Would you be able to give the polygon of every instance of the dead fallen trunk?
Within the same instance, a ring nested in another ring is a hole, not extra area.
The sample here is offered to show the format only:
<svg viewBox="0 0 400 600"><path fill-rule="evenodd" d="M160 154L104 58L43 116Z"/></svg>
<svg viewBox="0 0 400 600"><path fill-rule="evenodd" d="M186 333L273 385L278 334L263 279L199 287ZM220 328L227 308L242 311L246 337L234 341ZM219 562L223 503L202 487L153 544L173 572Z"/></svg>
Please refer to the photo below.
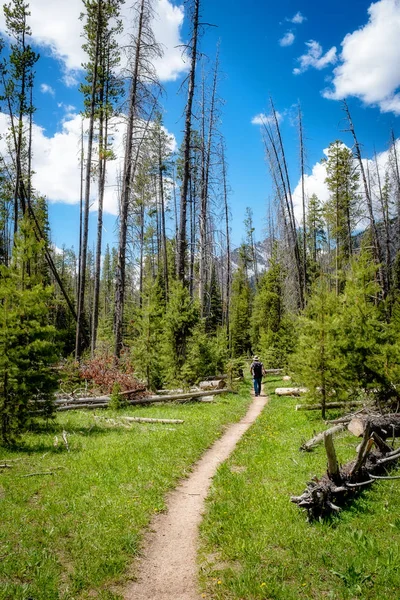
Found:
<svg viewBox="0 0 400 600"><path fill-rule="evenodd" d="M345 430L346 426L343 424L339 424L325 431L320 433L301 445L300 450L309 451L323 441L324 441L326 435L330 434L332 436L341 432Z"/></svg>
<svg viewBox="0 0 400 600"><path fill-rule="evenodd" d="M275 390L275 394L279 396L299 396L308 392L308 389L299 387L293 388L288 387L286 388L276 388Z"/></svg>
<svg viewBox="0 0 400 600"><path fill-rule="evenodd" d="M200 382L198 387L202 390L217 390L222 389L226 387L226 382L223 378L218 380L202 381Z"/></svg>
<svg viewBox="0 0 400 600"><path fill-rule="evenodd" d="M125 416L119 418L121 419L128 422L151 423L174 424L183 424L185 420L171 419L159 419L155 418L139 417L131 417Z"/></svg>
<svg viewBox="0 0 400 600"><path fill-rule="evenodd" d="M301 496L291 496L291 501L307 512L308 521L325 518L333 513L337 513L366 487L372 485L376 477L386 476L387 468L395 465L400 459L400 449L393 451L388 446L373 430L369 422L366 427L362 443L361 442L356 460L350 462L339 468L331 434L325 435L325 445L328 462L327 472L320 478L314 478L309 483ZM372 446L376 447L372 452Z"/></svg>
<svg viewBox="0 0 400 600"><path fill-rule="evenodd" d="M345 409L354 406L359 406L365 404L361 401L354 401L348 403L338 402L334 402L326 403L325 406L326 409L335 408L341 408ZM300 404L295 407L296 411L301 410L321 410L323 406L319 403L314 404Z"/></svg>

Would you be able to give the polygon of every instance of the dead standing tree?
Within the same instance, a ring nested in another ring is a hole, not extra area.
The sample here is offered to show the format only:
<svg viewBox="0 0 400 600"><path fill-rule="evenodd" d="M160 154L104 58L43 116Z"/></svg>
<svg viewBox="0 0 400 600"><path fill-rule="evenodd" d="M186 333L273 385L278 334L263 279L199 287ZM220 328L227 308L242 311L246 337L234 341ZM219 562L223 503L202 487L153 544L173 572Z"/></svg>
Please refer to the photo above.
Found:
<svg viewBox="0 0 400 600"><path fill-rule="evenodd" d="M358 162L364 188L365 197L367 204L368 213L372 235L373 249L373 253L375 262L379 267L379 278L383 296L386 297L388 291L387 278L384 265L383 256L378 230L373 209L372 199L370 190L362 159L361 150L347 103L343 101L344 110L348 121L349 129L353 137L354 143L355 155Z"/></svg>
<svg viewBox="0 0 400 600"><path fill-rule="evenodd" d="M297 305L301 310L304 306L304 301L305 295L304 290L303 269L298 237L291 189L287 165L282 138L279 125L278 115L271 100L271 117L263 120L264 143L268 162L276 193L279 204L279 212L283 219L284 229L290 252L293 258L296 277Z"/></svg>
<svg viewBox="0 0 400 600"><path fill-rule="evenodd" d="M188 81L188 96L185 113L185 125L183 147L183 166L180 207L180 218L178 242L177 255L177 270L178 278L183 282L185 278L185 270L187 239L186 231L187 213L187 209L190 175L190 167L192 128L192 114L195 89L195 81L198 52L199 29L200 25L199 20L200 0L193 0L192 35L191 41L187 49L190 59L191 66Z"/></svg>
<svg viewBox="0 0 400 600"><path fill-rule="evenodd" d="M136 32L133 42L133 66L130 76L130 87L125 144L125 152L121 188L119 226L119 238L115 298L115 319L114 323L115 339L114 357L118 361L123 345L123 326L125 297L127 234L130 198L135 166L134 142L133 138L135 123L140 116L143 101L148 95L148 88L155 85L157 81L154 66L152 61L161 55L160 47L156 44L151 26L152 16L152 0L141 0L135 5L136 15Z"/></svg>

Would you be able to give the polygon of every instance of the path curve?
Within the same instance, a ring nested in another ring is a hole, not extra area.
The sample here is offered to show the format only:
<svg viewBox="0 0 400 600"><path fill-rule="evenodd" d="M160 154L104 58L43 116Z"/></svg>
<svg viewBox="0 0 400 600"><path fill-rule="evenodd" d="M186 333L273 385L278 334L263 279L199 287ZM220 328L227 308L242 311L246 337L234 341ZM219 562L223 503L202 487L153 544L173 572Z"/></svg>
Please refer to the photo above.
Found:
<svg viewBox="0 0 400 600"><path fill-rule="evenodd" d="M199 600L197 589L197 555L198 527L201 522L205 499L211 484L211 480L220 464L227 459L244 433L261 413L268 400L263 394L254 398L244 418L238 423L230 426L220 439L205 453L196 465L189 478L184 480L168 497L167 512L157 515L151 523L150 532L145 540L143 552L144 556L137 564L137 580L126 588L124 596L125 600Z"/></svg>

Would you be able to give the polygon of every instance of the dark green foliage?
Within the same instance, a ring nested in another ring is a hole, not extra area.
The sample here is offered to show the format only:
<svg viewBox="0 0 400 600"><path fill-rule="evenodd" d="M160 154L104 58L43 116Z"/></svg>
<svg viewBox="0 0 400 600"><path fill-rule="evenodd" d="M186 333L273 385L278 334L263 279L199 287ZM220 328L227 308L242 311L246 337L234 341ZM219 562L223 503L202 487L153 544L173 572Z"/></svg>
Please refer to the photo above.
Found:
<svg viewBox="0 0 400 600"><path fill-rule="evenodd" d="M345 390L345 382L343 376L343 361L337 350L336 342L337 338L337 324L334 319L339 305L336 296L329 288L329 283L325 276L321 276L314 286L313 291L303 315L298 320L298 341L296 352L291 359L291 367L300 381L309 388L311 397L322 402L322 415L325 419L325 405L327 397L333 395L339 399L341 390Z"/></svg>
<svg viewBox="0 0 400 600"><path fill-rule="evenodd" d="M185 382L192 384L208 376L221 374L224 370L228 356L228 351L226 341L226 330L220 329L211 336L206 331L203 323L199 323L194 329L188 344L187 358L182 370L182 375Z"/></svg>
<svg viewBox="0 0 400 600"><path fill-rule="evenodd" d="M276 250L271 258L269 270L261 276L254 299L251 320L251 340L254 353L261 354L264 365L271 368L277 368L285 366L289 355L294 349L295 332L291 317L287 315L284 306L284 272L276 256Z"/></svg>
<svg viewBox="0 0 400 600"><path fill-rule="evenodd" d="M162 278L159 275L153 283L149 277L144 290L142 306L141 310L137 309L134 313L131 325L132 347L132 351L135 368L139 376L146 381L147 388L155 390L162 387L164 379L162 353L162 348L165 320L166 305L165 294L165 290Z"/></svg>
<svg viewBox="0 0 400 600"><path fill-rule="evenodd" d="M250 323L252 299L252 293L247 276L247 255L244 248L241 254L239 267L233 276L231 296L230 321L230 347L232 357L239 357L247 354L251 351L250 330Z"/></svg>
<svg viewBox="0 0 400 600"><path fill-rule="evenodd" d="M323 402L329 395L334 395L336 399L353 399L359 395L363 397L371 393L381 403L399 399L397 385L400 380L398 331L395 306L392 324L387 322L384 306L378 302L379 296L379 288L376 279L377 269L372 260L370 252L363 250L357 259L352 259L346 278L343 291L339 296L329 288L327 277L321 277L315 285L306 310L299 322L299 344L292 365L301 380L317 398L322 398Z"/></svg>
<svg viewBox="0 0 400 600"><path fill-rule="evenodd" d="M2 442L8 444L12 443L25 426L31 411L40 410L44 416L51 416L53 409L53 392L56 386L56 377L51 367L57 359L56 347L54 342L55 330L49 323L49 305L53 296L52 287L43 287L37 274L31 274L30 265L40 262L41 248L36 241L29 224L26 220L21 225L20 232L17 238L10 267L0 267L0 426L0 438Z"/></svg>
<svg viewBox="0 0 400 600"><path fill-rule="evenodd" d="M223 312L222 299L215 264L213 263L211 274L211 279L207 296L206 332L214 333L217 331L218 327L222 325L223 317Z"/></svg>
<svg viewBox="0 0 400 600"><path fill-rule="evenodd" d="M163 340L162 355L161 359L163 364L167 381L170 382L178 381L181 379L183 366L187 357L189 339L193 331L194 326L199 322L199 309L198 304L191 299L188 289L179 281L173 281L170 286L169 299L165 315Z"/></svg>

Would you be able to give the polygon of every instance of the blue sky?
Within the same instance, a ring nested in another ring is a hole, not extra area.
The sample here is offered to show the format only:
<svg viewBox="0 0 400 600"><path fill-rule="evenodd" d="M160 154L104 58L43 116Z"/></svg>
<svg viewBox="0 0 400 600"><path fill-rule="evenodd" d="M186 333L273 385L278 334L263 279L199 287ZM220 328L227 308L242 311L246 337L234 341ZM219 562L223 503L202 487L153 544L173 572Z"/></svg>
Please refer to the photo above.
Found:
<svg viewBox="0 0 400 600"><path fill-rule="evenodd" d="M319 191L324 195L324 174L318 163L329 143L339 138L351 146L349 134L345 132L340 99L346 98L366 157L386 151L392 126L399 135L400 96L396 95L400 84L400 0L380 0L374 3L362 0L339 0L323 3L312 0L269 2L257 0L202 0L202 19L217 26L205 29L201 42L201 51L213 59L218 39L221 44L220 56L222 75L219 93L225 101L221 126L226 139L231 195L232 229L234 244L239 245L243 235L243 222L247 205L253 209L257 239L263 238L268 204L272 191L264 154L259 125L251 123L256 116L268 113L268 99L270 94L282 119L281 125L289 163L293 190L299 181L298 135L293 120L296 103L301 102L306 140L308 192ZM81 24L76 18L81 8L80 0L30 0L33 41L42 55L37 67L35 101L37 108L35 119L37 140L34 148L37 174L36 185L48 196L53 237L56 246L77 246L79 183L76 178L79 149L79 112L83 103L77 85L82 75L79 66L82 59L80 32ZM184 76L185 67L176 46L188 37L188 24L183 6L174 0L155 0L161 15L156 24L157 36L167 49L165 57L158 67L166 92L163 102L165 125L179 143L182 136L185 93L177 93ZM110 197L105 224L105 242L116 242L115 193L114 200ZM95 211L91 216L94 231Z"/></svg>

